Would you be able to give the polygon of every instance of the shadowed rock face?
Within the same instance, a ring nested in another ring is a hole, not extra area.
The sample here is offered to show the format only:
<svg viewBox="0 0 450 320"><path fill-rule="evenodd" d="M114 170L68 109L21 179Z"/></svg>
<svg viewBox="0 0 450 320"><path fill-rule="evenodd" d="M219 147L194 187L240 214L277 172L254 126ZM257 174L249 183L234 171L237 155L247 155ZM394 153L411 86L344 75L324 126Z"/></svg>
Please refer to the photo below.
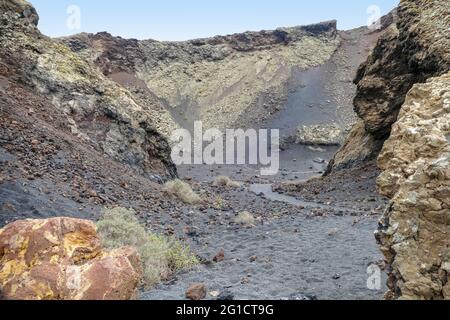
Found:
<svg viewBox="0 0 450 320"><path fill-rule="evenodd" d="M450 66L450 36L448 32L450 25L450 16L447 2L435 0L431 1L416 1L402 0L397 10L396 24L389 26L385 35L381 37L373 52L366 62L359 68L355 81L358 87L354 103L354 110L363 121L364 127L356 126L348 141L340 151L330 165L330 170L351 165L356 162L373 159L377 157L385 140L389 137L392 125L397 121L398 114L408 92L414 84L425 82L428 78L442 74L448 71ZM353 148L361 149L357 153ZM369 145L366 141L373 141Z"/></svg>
<svg viewBox="0 0 450 320"><path fill-rule="evenodd" d="M448 3L440 1L403 1L398 9L399 20L396 29L392 28L386 36L382 38L367 62L360 67L355 81L358 85L357 95L354 102L356 112L365 122L366 131L376 138L382 138L389 135L392 124L396 122L398 113L404 101L406 94L413 84L423 82L430 77L444 73L449 69L450 61L450 38L448 31L450 15L448 11Z"/></svg>

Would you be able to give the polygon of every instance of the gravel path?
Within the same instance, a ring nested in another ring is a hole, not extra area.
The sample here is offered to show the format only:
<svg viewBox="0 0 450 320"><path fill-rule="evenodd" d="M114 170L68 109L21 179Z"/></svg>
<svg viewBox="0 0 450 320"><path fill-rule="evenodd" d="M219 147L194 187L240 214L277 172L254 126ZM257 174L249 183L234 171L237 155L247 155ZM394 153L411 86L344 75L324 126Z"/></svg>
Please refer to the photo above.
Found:
<svg viewBox="0 0 450 320"><path fill-rule="evenodd" d="M368 265L379 260L381 256L373 237L373 232L376 228L377 222L375 218L367 218L355 224L353 217L339 217L333 216L308 218L301 215L293 215L248 229L236 227L219 229L212 233L196 240L192 247L203 255L211 258L223 248L225 255L224 262L204 265L193 271L179 275L174 283L162 285L152 291L142 295L142 299L183 299L186 289L193 283L204 283L211 292L217 291L231 295L236 299L303 299L307 298L322 299L381 299L385 290L373 291L368 289L366 283L368 276L366 272Z"/></svg>

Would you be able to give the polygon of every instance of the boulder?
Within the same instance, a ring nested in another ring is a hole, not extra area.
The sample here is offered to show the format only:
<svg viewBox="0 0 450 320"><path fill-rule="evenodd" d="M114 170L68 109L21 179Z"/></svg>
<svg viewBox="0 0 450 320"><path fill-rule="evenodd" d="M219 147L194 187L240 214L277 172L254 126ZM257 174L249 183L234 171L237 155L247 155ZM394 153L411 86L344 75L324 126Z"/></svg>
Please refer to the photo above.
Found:
<svg viewBox="0 0 450 320"><path fill-rule="evenodd" d="M134 248L124 248L106 252L102 247L101 242L93 222L68 218L53 218L44 220L23 220L12 223L0 230L0 289L4 299L21 300L128 300L134 298L142 275L140 259Z"/></svg>
<svg viewBox="0 0 450 320"><path fill-rule="evenodd" d="M205 299L205 298L207 294L207 289L205 285L203 284L198 283L190 286L186 292L186 298L192 300L197 301Z"/></svg>
<svg viewBox="0 0 450 320"><path fill-rule="evenodd" d="M321 125L301 126L297 129L296 142L297 144L310 145L322 145L326 146L333 145L340 145L342 138L343 133L341 128L336 124L319 124Z"/></svg>

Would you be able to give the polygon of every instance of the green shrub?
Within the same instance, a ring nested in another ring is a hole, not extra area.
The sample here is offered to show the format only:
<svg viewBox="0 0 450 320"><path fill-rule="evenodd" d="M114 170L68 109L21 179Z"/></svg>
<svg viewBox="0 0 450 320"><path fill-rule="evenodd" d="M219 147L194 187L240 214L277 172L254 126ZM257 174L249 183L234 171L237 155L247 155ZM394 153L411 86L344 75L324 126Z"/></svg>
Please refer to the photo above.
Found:
<svg viewBox="0 0 450 320"><path fill-rule="evenodd" d="M103 218L97 224L98 231L102 239L104 247L112 249L127 246L131 246L136 248L140 255L144 271L143 284L146 288L150 288L167 279L174 274L182 270L191 268L198 264L198 260L191 252L189 247L183 243L172 237L167 237L149 232L141 225L135 215L134 209L119 208L109 209L105 210Z"/></svg>

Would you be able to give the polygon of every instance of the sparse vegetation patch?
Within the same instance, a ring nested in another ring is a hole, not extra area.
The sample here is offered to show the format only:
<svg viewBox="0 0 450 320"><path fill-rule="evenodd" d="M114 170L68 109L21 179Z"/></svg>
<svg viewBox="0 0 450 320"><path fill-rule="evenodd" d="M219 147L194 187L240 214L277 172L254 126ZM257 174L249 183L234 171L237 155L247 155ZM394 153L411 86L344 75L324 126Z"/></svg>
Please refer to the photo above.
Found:
<svg viewBox="0 0 450 320"><path fill-rule="evenodd" d="M131 246L136 248L140 255L144 271L143 284L146 288L150 288L167 279L179 271L192 268L198 264L198 260L187 245L174 238L167 237L149 232L139 222L135 215L135 210L118 207L113 209L108 209L104 211L103 219L97 223L98 231L105 247L113 249L125 246Z"/></svg>

